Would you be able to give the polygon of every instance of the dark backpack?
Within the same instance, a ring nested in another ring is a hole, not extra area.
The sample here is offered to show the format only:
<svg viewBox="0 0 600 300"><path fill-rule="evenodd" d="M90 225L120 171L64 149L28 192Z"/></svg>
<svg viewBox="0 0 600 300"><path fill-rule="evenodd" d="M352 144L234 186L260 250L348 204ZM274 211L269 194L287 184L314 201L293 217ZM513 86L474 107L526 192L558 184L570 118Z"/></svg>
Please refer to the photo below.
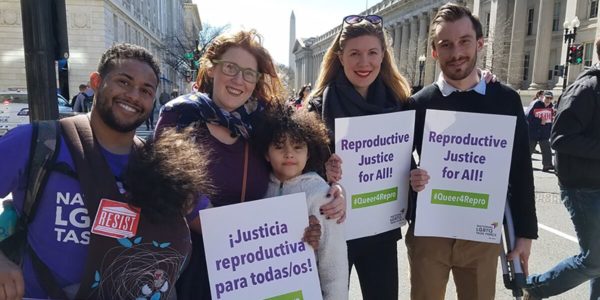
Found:
<svg viewBox="0 0 600 300"><path fill-rule="evenodd" d="M73 108L75 104L77 96L79 95L79 93L75 95L70 99L69 103L67 103L67 106Z"/></svg>
<svg viewBox="0 0 600 300"><path fill-rule="evenodd" d="M81 94L84 96L83 105L83 111L86 112L90 112L92 107L93 102L93 98L94 97L90 96L84 92L84 93Z"/></svg>

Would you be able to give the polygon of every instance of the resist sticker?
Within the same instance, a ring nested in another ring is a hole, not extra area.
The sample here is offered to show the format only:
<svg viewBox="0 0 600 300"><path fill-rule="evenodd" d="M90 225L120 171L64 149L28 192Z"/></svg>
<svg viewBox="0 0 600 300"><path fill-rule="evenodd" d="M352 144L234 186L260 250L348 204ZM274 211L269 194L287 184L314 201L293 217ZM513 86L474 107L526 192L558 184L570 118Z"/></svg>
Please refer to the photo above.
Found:
<svg viewBox="0 0 600 300"><path fill-rule="evenodd" d="M140 209L121 202L106 199L102 199L99 206L92 228L92 233L100 235L119 239L120 238L132 237L136 234L140 216Z"/></svg>

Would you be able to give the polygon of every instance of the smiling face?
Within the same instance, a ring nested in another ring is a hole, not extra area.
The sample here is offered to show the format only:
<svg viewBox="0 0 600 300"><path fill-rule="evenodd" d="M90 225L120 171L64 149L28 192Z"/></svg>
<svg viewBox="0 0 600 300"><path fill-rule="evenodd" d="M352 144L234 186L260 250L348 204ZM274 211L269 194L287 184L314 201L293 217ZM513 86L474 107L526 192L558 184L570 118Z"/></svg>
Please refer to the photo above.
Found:
<svg viewBox="0 0 600 300"><path fill-rule="evenodd" d="M365 98L370 84L376 79L379 74L384 55L383 46L379 38L372 35L364 35L346 40L344 48L339 56L339 59L345 74L348 79L357 91Z"/></svg>
<svg viewBox="0 0 600 300"><path fill-rule="evenodd" d="M117 131L125 133L133 131L143 123L149 116L152 111L158 80L153 70L147 63L134 59L121 59L116 62L109 72L103 77L98 73L93 73L90 79L90 83L95 92L94 107L92 113L97 113L102 121L109 127Z"/></svg>
<svg viewBox="0 0 600 300"><path fill-rule="evenodd" d="M256 83L251 83L243 79L242 71L234 76L223 74L220 63L211 67L208 71L207 75L213 79L213 101L221 108L230 112L235 110L244 104L251 96L256 86ZM234 63L242 69L250 69L258 71L258 66L256 58L249 52L241 48L234 47L227 50L218 60Z"/></svg>
<svg viewBox="0 0 600 300"><path fill-rule="evenodd" d="M453 81L461 81L466 79L470 76L477 76L475 68L477 61L477 54L482 48L484 43L483 38L477 39L475 30L471 21L467 16L465 16L453 22L443 22L437 25L434 38L434 43L435 47L432 50L433 57L438 60L441 70L446 78Z"/></svg>
<svg viewBox="0 0 600 300"><path fill-rule="evenodd" d="M282 141L271 143L269 146L266 156L267 161L271 164L274 175L282 182L293 178L302 174L308 159L308 148L306 143L295 141L286 136L280 140Z"/></svg>

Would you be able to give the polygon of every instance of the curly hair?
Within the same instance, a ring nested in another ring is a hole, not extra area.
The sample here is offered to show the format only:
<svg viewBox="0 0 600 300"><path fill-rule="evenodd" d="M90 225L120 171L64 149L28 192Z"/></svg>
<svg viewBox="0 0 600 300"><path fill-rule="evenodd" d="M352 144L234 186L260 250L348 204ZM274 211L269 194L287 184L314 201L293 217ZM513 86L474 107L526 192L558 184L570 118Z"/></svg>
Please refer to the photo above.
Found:
<svg viewBox="0 0 600 300"><path fill-rule="evenodd" d="M259 129L260 134L255 137L256 146L260 152L266 155L271 144L284 142L288 138L297 143L306 143L308 150L308 159L306 165L303 170L303 173L312 171L323 174L325 161L329 158L330 154L328 146L329 142L328 131L325 124L313 113L306 110L295 110L291 107L281 104L277 104L270 108L260 121Z"/></svg>
<svg viewBox="0 0 600 300"><path fill-rule="evenodd" d="M100 60L96 71L104 78L115 66L118 61L122 59L134 59L147 64L151 67L154 72L157 79L157 83L159 82L160 68L154 56L146 49L140 46L126 43L119 44L115 44L103 53Z"/></svg>
<svg viewBox="0 0 600 300"><path fill-rule="evenodd" d="M213 88L213 80L208 74L209 69L214 67L213 61L221 58L228 49L235 48L240 48L246 50L256 58L258 66L258 71L261 75L253 92L254 97L265 101L269 103L280 101L283 89L282 84L278 76L276 67L270 54L262 45L262 36L255 30L243 30L232 33L220 35L213 40L200 60L200 65L196 82L199 91L211 95Z"/></svg>
<svg viewBox="0 0 600 300"><path fill-rule="evenodd" d="M209 193L213 190L208 177L207 168L208 159L206 153L195 140L194 128L190 127L179 131L173 128L165 129L160 139L148 142L143 148L139 149L133 153L124 176L124 183L128 192L127 196L130 204L141 208L145 215L152 221L161 221L184 215L194 208L201 194Z"/></svg>

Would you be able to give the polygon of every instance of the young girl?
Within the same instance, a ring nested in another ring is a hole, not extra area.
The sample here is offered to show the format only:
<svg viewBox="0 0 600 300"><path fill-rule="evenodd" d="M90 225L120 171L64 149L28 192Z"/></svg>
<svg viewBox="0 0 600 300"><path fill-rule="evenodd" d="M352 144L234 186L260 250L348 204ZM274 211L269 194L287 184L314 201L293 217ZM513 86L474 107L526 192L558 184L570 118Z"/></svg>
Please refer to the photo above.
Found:
<svg viewBox="0 0 600 300"><path fill-rule="evenodd" d="M317 216L321 225L321 236L317 252L318 270L324 299L348 299L348 274L347 249L343 225L319 212L319 207L330 200L325 196L330 187L323 178L316 173L321 170L328 155L328 146L329 140L326 127L314 114L300 110L295 113L293 108L281 105L266 116L261 136L262 140L258 144L271 166L270 180L265 197L271 197L302 192L306 193L308 214Z"/></svg>

